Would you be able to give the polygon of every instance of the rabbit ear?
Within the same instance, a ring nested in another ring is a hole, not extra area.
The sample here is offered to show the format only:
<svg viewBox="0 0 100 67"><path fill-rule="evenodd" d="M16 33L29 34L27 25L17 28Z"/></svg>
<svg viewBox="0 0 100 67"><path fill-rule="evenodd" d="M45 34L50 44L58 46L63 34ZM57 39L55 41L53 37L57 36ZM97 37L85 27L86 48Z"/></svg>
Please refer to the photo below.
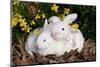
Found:
<svg viewBox="0 0 100 67"><path fill-rule="evenodd" d="M46 28L48 24L48 22L46 18L45 21L43 28L46 29Z"/></svg>
<svg viewBox="0 0 100 67"><path fill-rule="evenodd" d="M66 23L70 24L71 23L77 19L77 13L72 13L74 14L70 14L64 18L63 22Z"/></svg>

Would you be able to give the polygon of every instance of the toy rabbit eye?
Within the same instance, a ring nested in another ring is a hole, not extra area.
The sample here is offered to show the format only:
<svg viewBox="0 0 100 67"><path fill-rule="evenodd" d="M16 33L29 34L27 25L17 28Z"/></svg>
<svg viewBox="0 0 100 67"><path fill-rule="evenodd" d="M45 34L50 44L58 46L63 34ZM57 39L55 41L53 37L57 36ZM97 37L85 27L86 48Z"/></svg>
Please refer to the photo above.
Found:
<svg viewBox="0 0 100 67"><path fill-rule="evenodd" d="M64 30L64 28L61 29Z"/></svg>

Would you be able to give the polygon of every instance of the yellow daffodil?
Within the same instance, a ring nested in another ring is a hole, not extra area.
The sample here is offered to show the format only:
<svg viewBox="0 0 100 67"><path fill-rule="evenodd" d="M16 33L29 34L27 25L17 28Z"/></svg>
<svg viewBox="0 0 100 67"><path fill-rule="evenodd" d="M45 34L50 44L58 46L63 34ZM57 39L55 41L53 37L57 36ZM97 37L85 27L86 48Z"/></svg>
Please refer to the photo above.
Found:
<svg viewBox="0 0 100 67"><path fill-rule="evenodd" d="M44 13L42 15L43 20L44 19L46 18L46 17Z"/></svg>
<svg viewBox="0 0 100 67"><path fill-rule="evenodd" d="M27 27L26 30L27 33L29 33L31 29L30 27Z"/></svg>
<svg viewBox="0 0 100 67"><path fill-rule="evenodd" d="M29 26L25 26L27 27L22 27L21 30L26 32L29 33L31 29Z"/></svg>
<svg viewBox="0 0 100 67"><path fill-rule="evenodd" d="M25 19L20 18L22 19L19 20L20 24L21 22L25 22Z"/></svg>
<svg viewBox="0 0 100 67"><path fill-rule="evenodd" d="M26 26L27 22L25 22L25 19L20 19L20 27Z"/></svg>
<svg viewBox="0 0 100 67"><path fill-rule="evenodd" d="M19 20L23 17L21 15L17 13L18 14L15 14L12 18L12 19L16 19L17 22L19 22Z"/></svg>
<svg viewBox="0 0 100 67"><path fill-rule="evenodd" d="M74 31L78 30L79 25L77 24L72 24L72 27Z"/></svg>
<svg viewBox="0 0 100 67"><path fill-rule="evenodd" d="M38 13L35 17L36 20L41 18L39 14Z"/></svg>
<svg viewBox="0 0 100 67"><path fill-rule="evenodd" d="M19 14L17 13L13 16L17 18L21 18L23 17Z"/></svg>
<svg viewBox="0 0 100 67"><path fill-rule="evenodd" d="M15 27L18 23L20 19L21 18L23 17L19 14L14 14L16 15L12 16L12 27Z"/></svg>
<svg viewBox="0 0 100 67"><path fill-rule="evenodd" d="M35 25L36 23L33 19L31 22L31 25Z"/></svg>
<svg viewBox="0 0 100 67"><path fill-rule="evenodd" d="M52 11L57 12L58 12L58 8L60 7L55 4L53 4L53 6L51 8Z"/></svg>
<svg viewBox="0 0 100 67"><path fill-rule="evenodd" d="M27 22L26 24L26 22L21 22L20 25L20 27L26 27Z"/></svg>
<svg viewBox="0 0 100 67"><path fill-rule="evenodd" d="M12 28L16 26L17 25L17 21L16 18L12 18Z"/></svg>
<svg viewBox="0 0 100 67"><path fill-rule="evenodd" d="M26 30L26 27L22 27L21 30L24 31Z"/></svg>
<svg viewBox="0 0 100 67"><path fill-rule="evenodd" d="M69 14L70 10L69 8L64 8L64 14L67 14L65 15Z"/></svg>

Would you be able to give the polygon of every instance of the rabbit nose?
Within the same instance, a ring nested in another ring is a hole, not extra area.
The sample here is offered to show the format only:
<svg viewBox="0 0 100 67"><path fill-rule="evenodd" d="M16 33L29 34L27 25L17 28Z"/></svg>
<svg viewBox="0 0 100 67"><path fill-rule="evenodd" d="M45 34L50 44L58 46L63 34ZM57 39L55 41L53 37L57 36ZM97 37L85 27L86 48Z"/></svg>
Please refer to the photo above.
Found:
<svg viewBox="0 0 100 67"><path fill-rule="evenodd" d="M58 32L52 34L51 33L52 37L56 38L59 34Z"/></svg>
<svg viewBox="0 0 100 67"><path fill-rule="evenodd" d="M38 49L39 49L39 46L36 45L35 48Z"/></svg>

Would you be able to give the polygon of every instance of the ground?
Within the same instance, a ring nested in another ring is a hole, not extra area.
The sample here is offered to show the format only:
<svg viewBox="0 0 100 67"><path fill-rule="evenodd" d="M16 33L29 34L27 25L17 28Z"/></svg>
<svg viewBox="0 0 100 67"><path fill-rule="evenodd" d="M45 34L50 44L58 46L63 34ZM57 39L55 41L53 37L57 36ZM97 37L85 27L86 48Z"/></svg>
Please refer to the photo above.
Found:
<svg viewBox="0 0 100 67"><path fill-rule="evenodd" d="M34 65L42 64L49 64L62 63L66 63L81 62L96 61L96 44L94 40L90 39L89 39L85 41L84 46L81 52L79 53L78 54L77 50L73 50L68 53L66 51L65 54L58 57L56 55L52 54L46 56L42 56L38 54L34 53L33 52L33 57L28 54L25 50L24 47L19 46L15 46L13 49L12 56L12 64L15 65L29 65L27 64L32 65L36 64Z"/></svg>

